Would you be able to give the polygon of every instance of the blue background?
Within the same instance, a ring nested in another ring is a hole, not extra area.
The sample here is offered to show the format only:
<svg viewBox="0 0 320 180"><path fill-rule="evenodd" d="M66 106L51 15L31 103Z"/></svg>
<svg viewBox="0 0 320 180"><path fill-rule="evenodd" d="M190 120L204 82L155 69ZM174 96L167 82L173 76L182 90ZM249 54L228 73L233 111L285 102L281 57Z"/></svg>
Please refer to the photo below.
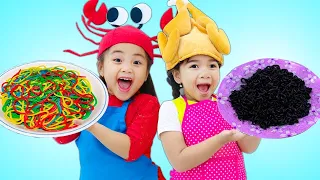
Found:
<svg viewBox="0 0 320 180"><path fill-rule="evenodd" d="M308 0L301 1L295 0L270 0L266 1L250 0L226 0L222 1L210 0L193 0L192 2L215 20L219 27L225 30L231 42L231 54L225 57L225 65L221 71L223 77L233 68L248 61L266 57L280 58L295 61L308 67L320 76L319 48L318 43L320 39L319 32L320 2ZM1 54L0 74L14 66L37 60L60 60L75 63L96 72L96 62L95 55L81 58L61 52L65 49L72 49L78 52L85 52L97 49L95 45L83 39L75 27L76 20L85 34L98 41L100 39L86 31L81 22L82 8L86 0L67 0L44 1L37 0L21 1L14 0L2 2L0 8L1 25L0 32ZM46 139L26 137L12 132L0 126L0 180L31 179L48 179L73 180L79 178L79 169L78 154L75 144L59 145L51 139ZM320 141L320 122L306 132L293 138L277 140L263 140L258 150L254 154L244 155L249 179L289 179L293 180L304 179L320 179L318 170L320 159L319 153ZM171 99L171 89L165 81L166 76L164 62L157 58L151 72L153 76L160 102ZM162 14L168 8L165 0L142 0L153 8L153 18L142 28L148 35L153 36L159 32L159 21ZM152 159L161 166L167 178L171 167L167 160L160 143L156 136L152 150ZM126 1L116 0L100 0L99 4L106 2L107 7L118 6L125 7L128 11L136 4L142 2L135 0ZM133 24L130 19L127 24ZM109 24L105 28L112 28ZM118 173L122 173L120 168Z"/></svg>

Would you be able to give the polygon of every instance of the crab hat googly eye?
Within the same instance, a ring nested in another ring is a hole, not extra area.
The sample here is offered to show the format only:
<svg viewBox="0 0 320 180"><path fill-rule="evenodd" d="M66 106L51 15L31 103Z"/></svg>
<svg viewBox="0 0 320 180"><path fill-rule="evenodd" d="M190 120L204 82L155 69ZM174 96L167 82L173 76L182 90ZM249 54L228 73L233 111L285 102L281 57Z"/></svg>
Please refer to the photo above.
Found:
<svg viewBox="0 0 320 180"><path fill-rule="evenodd" d="M109 9L107 15L107 19L110 24L114 26L120 26L126 23L128 19L128 13L124 8L120 7L113 7Z"/></svg>
<svg viewBox="0 0 320 180"><path fill-rule="evenodd" d="M151 18L152 14L152 10L151 9L147 4L142 3L134 6L131 10L130 15L132 20L137 24L144 24L148 22Z"/></svg>

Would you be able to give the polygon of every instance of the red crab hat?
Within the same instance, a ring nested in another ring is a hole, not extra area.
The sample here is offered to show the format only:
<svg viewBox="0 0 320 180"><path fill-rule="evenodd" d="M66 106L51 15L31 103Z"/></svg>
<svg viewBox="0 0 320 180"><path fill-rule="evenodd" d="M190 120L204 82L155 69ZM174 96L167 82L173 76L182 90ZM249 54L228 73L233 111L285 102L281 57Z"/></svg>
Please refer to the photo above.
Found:
<svg viewBox="0 0 320 180"><path fill-rule="evenodd" d="M117 27L106 34L101 40L98 52L98 58L100 57L103 52L112 46L121 43L130 43L139 46L144 49L149 56L153 64L154 55L152 42L151 38L142 31L141 30L130 25L126 25L126 26Z"/></svg>

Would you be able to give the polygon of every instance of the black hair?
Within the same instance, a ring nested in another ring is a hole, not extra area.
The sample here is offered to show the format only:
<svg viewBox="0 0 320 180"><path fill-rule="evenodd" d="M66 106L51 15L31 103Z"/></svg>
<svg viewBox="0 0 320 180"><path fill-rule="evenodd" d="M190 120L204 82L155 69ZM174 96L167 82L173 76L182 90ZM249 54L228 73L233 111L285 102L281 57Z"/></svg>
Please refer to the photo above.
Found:
<svg viewBox="0 0 320 180"><path fill-rule="evenodd" d="M172 90L172 95L175 100L177 98L180 97L180 88L181 88L179 84L174 80L173 72L176 70L177 71L179 71L180 66L182 62L181 62L179 63L178 63L175 67L168 71L167 72L167 79L166 79L169 85L171 86Z"/></svg>
<svg viewBox="0 0 320 180"><path fill-rule="evenodd" d="M242 84L239 90L233 90L229 98L230 98L230 102L240 121L250 121L253 125L257 125L264 129L274 126L292 125L298 123L299 119L308 115L311 105L309 102L310 96L312 89L307 87L306 86L304 81L286 69L280 69L279 65L272 65L274 66L269 66L263 69L259 69L250 77L246 79L242 78L241 80Z"/></svg>
<svg viewBox="0 0 320 180"><path fill-rule="evenodd" d="M145 53L147 56L147 69L148 75L147 79L140 88L139 91L141 93L148 94L157 97L157 95L154 86L152 78L150 73L150 69L152 64L152 60L151 59L147 54L146 51ZM109 50L107 50L98 58L98 62L99 61L103 62L104 60L104 54ZM99 75L99 77L103 82L106 86L106 82L103 76Z"/></svg>

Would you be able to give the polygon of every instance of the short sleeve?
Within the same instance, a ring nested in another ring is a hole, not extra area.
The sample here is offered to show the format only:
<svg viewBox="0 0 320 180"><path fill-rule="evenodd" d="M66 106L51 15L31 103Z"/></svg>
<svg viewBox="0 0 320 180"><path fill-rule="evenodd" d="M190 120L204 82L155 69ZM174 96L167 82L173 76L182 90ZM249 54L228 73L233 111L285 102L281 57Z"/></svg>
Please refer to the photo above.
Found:
<svg viewBox="0 0 320 180"><path fill-rule="evenodd" d="M159 111L158 128L158 137L161 133L169 131L175 131L182 132L181 125L178 117L178 113L177 109L175 105L172 101L166 101L162 103L162 104Z"/></svg>

